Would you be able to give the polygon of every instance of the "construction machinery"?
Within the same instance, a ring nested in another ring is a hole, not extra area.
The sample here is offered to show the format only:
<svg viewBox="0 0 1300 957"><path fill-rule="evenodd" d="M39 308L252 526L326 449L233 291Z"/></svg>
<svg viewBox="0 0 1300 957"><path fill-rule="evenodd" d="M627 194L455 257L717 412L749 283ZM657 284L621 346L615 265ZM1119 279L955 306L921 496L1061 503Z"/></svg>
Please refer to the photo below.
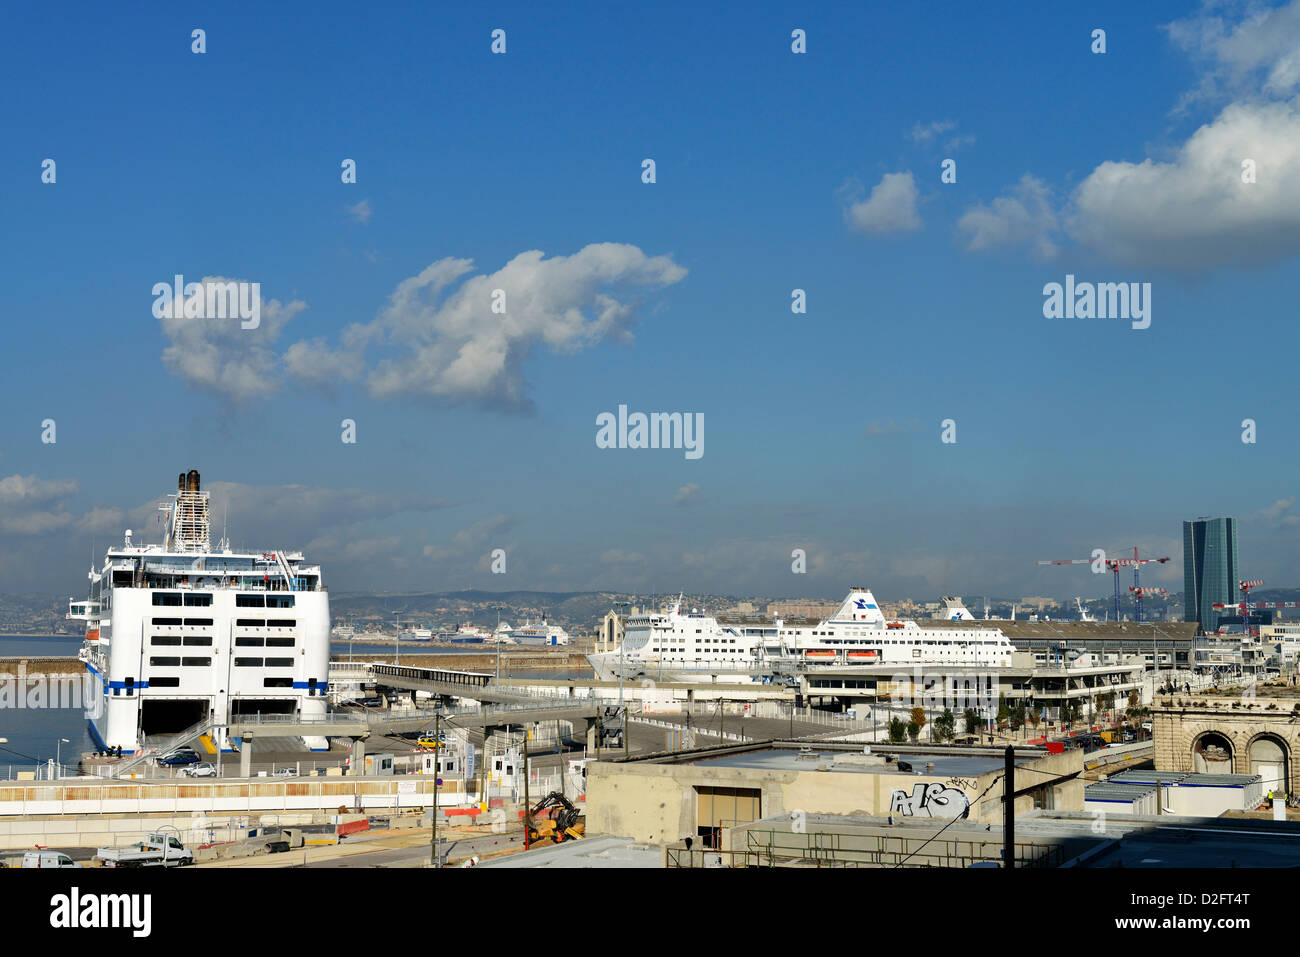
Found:
<svg viewBox="0 0 1300 957"><path fill-rule="evenodd" d="M555 843L584 838L585 820L582 812L561 792L553 791L536 804L526 815L526 826L529 831L529 844Z"/></svg>

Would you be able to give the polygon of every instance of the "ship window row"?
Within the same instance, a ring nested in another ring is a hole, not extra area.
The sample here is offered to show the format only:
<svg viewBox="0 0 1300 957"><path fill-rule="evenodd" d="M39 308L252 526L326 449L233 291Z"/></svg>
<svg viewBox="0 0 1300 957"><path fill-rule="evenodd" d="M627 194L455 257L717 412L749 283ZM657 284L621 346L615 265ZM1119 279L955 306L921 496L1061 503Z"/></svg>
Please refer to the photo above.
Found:
<svg viewBox="0 0 1300 957"><path fill-rule="evenodd" d="M152 624L156 626L165 626L178 627L182 625L198 627L209 627L213 625L213 619L209 618L152 618Z"/></svg>
<svg viewBox="0 0 1300 957"><path fill-rule="evenodd" d="M214 643L212 636L203 635L171 636L155 635L149 640L152 646L210 646Z"/></svg>
<svg viewBox="0 0 1300 957"><path fill-rule="evenodd" d="M244 607L291 608L295 606L295 596L291 594L286 595L236 594L236 607Z"/></svg>
<svg viewBox="0 0 1300 957"><path fill-rule="evenodd" d="M157 606L174 606L209 607L212 603L212 594L203 593L156 592L152 593L152 605Z"/></svg>
<svg viewBox="0 0 1300 957"><path fill-rule="evenodd" d="M261 658L237 657L234 661L234 667L292 667L294 664L294 658Z"/></svg>
<svg viewBox="0 0 1300 957"><path fill-rule="evenodd" d="M260 636L236 636L235 641L237 647L295 647L295 640L294 636L271 636L264 638Z"/></svg>
<svg viewBox="0 0 1300 957"><path fill-rule="evenodd" d="M150 657L149 664L156 667L174 667L178 666L197 667L211 666L211 657Z"/></svg>

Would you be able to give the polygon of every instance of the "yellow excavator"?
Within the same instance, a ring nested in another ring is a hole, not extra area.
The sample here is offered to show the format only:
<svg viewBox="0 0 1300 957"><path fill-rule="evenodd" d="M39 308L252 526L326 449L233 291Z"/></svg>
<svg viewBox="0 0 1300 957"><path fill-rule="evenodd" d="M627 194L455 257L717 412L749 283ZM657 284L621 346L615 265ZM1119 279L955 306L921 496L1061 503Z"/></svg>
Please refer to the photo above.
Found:
<svg viewBox="0 0 1300 957"><path fill-rule="evenodd" d="M553 791L535 805L527 815L526 824L528 828L530 844L548 844L583 838L585 833L585 819L581 810L574 805L561 792ZM550 817L538 819L537 815L549 809L554 809Z"/></svg>

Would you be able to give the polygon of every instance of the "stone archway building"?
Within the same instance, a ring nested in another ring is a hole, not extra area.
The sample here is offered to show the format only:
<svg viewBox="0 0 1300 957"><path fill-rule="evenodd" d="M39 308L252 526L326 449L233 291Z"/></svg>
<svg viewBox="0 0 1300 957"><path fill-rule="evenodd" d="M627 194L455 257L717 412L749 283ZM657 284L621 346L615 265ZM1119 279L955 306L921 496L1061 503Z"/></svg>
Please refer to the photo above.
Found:
<svg viewBox="0 0 1300 957"><path fill-rule="evenodd" d="M1206 750L1204 746L1226 742L1232 758L1221 768L1207 768L1235 774L1262 774L1265 792L1279 786L1288 793L1300 793L1300 777L1297 773L1297 760L1300 756L1300 696L1283 694L1272 697L1265 696L1285 689L1260 688L1255 696L1228 697L1177 694L1158 697L1152 709L1152 717L1156 771L1193 772L1208 769L1197 765L1197 754Z"/></svg>

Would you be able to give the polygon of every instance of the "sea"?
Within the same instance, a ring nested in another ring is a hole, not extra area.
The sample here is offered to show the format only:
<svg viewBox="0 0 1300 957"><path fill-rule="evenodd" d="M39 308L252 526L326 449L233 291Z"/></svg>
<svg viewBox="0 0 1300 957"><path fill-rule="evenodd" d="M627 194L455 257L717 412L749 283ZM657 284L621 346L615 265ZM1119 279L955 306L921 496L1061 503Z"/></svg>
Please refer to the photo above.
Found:
<svg viewBox="0 0 1300 957"><path fill-rule="evenodd" d="M0 780L14 778L16 772L46 765L57 758L70 769L75 768L81 754L96 750L82 708L47 708L37 709L0 707L0 738L9 739L0 743ZM76 656L82 644L81 637L0 636L0 657L31 656ZM589 671L512 671L501 675L516 678L578 679L591 676ZM452 649L435 647L413 649L404 645L401 651L413 654L483 654L485 650L482 646ZM393 645L357 643L351 649L353 655L393 654ZM332 655L338 657L347 655L346 646L336 643L331 646Z"/></svg>
<svg viewBox="0 0 1300 957"><path fill-rule="evenodd" d="M58 758L66 766L74 770L81 754L95 749L82 708L48 708L36 709L5 707L0 709L0 738L9 739L0 744L0 779L12 779L17 771L34 769ZM27 656L76 656L82 644L81 637L49 637L17 636L0 638L0 657Z"/></svg>

